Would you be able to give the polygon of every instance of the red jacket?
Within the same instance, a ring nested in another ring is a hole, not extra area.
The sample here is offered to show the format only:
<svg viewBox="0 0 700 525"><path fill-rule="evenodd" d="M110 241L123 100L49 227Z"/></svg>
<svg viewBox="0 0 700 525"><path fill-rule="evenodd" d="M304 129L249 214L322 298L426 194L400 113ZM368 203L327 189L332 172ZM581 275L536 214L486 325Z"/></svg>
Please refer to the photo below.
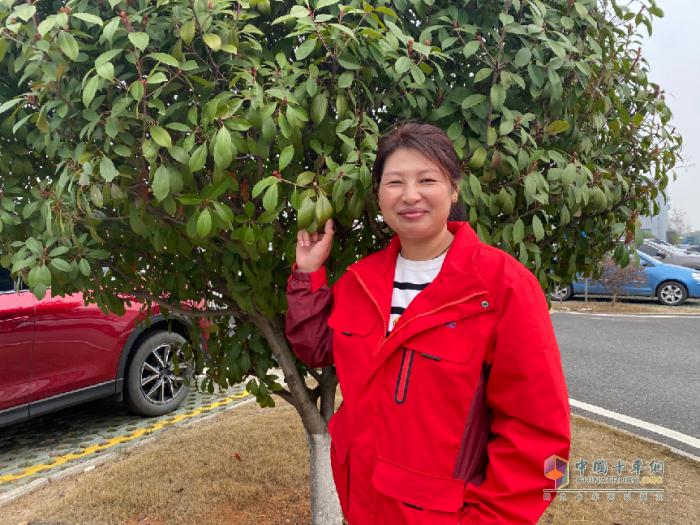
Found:
<svg viewBox="0 0 700 525"><path fill-rule="evenodd" d="M553 481L544 476L544 461L554 454L568 460L570 447L570 408L559 352L543 292L532 274L504 251L482 244L467 223L447 222L455 238L436 279L414 299L386 338L399 238L395 234L388 247L353 264L330 290L327 284L325 267L311 274L292 270L287 293L286 334L299 358L314 368L335 364L344 401L328 423L332 441L331 462L342 509L350 525L380 525L535 524L548 505L542 490L554 488Z"/></svg>

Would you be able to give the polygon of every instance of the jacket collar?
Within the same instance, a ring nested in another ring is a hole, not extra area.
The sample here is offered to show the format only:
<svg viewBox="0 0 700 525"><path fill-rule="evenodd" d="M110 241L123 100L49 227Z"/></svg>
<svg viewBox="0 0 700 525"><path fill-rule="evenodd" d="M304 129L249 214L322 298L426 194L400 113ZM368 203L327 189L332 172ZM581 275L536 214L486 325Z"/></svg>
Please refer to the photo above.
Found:
<svg viewBox="0 0 700 525"><path fill-rule="evenodd" d="M413 313L429 311L442 305L461 298L465 295L485 290L486 286L475 266L474 259L475 251L480 242L478 237L468 223L447 221L447 228L455 237L436 279L412 303L399 322L400 325ZM385 329L389 320L394 276L397 256L401 247L399 236L394 234L387 248L368 256L354 264L349 269L357 276L365 290L376 303L384 319Z"/></svg>

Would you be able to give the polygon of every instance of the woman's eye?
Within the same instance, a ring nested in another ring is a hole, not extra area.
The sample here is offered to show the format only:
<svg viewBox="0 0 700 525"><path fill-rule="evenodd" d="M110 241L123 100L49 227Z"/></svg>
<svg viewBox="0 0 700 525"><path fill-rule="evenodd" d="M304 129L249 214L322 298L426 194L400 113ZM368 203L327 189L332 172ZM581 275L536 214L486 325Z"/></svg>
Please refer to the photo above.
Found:
<svg viewBox="0 0 700 525"><path fill-rule="evenodd" d="M423 179L422 182L435 182L435 180L433 179L427 178L429 179Z"/></svg>

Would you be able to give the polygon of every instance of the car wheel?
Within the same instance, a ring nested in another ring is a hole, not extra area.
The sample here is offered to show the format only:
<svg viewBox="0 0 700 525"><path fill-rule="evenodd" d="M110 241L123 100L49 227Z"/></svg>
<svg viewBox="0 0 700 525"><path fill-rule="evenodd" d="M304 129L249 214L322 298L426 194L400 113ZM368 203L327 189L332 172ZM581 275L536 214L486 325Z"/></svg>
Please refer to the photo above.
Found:
<svg viewBox="0 0 700 525"><path fill-rule="evenodd" d="M180 345L186 341L182 336L174 332L158 331L145 337L134 351L125 378L125 401L129 410L140 415L149 416L158 416L169 412L178 407L187 396L189 388L184 382L184 377L192 378L192 367L183 362ZM179 375L175 375L173 357L176 353L180 356L179 363Z"/></svg>
<svg viewBox="0 0 700 525"><path fill-rule="evenodd" d="M684 285L676 281L669 281L661 284L657 291L657 298L661 304L669 306L678 306L684 303L687 298L687 291Z"/></svg>
<svg viewBox="0 0 700 525"><path fill-rule="evenodd" d="M550 293L551 300L556 301L565 301L571 298L573 294L573 289L571 285L568 285L564 287L559 287L558 285L554 292Z"/></svg>

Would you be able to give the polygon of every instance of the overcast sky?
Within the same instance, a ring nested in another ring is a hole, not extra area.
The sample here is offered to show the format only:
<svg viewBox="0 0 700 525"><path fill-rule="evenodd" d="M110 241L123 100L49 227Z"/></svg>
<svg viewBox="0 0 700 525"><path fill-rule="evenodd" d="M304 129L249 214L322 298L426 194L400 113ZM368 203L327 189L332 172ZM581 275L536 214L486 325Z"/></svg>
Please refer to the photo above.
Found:
<svg viewBox="0 0 700 525"><path fill-rule="evenodd" d="M671 181L666 193L670 197L672 207L686 211L693 230L700 229L700 96L700 49L698 25L700 21L700 0L657 0L657 5L664 10L665 16L653 22L653 32L651 38L647 37L646 29L642 27L642 33L645 37L642 54L648 60L650 68L650 80L659 84L667 93L667 102L674 116L672 122L683 137L687 168L677 169L678 181Z"/></svg>

